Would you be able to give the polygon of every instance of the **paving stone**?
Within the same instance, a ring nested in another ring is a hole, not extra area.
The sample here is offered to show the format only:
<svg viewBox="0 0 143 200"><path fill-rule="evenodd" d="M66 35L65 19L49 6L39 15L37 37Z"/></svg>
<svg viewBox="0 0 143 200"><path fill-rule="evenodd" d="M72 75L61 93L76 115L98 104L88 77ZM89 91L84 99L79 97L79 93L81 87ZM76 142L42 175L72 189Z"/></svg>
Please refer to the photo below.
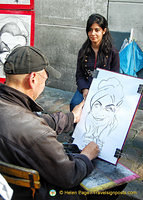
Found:
<svg viewBox="0 0 143 200"><path fill-rule="evenodd" d="M71 100L74 93L73 92L65 91L58 89L47 87L46 86L43 92L37 100L37 104L38 103L44 108L45 112L52 113L50 112L63 111L65 113L69 112L69 105Z"/></svg>

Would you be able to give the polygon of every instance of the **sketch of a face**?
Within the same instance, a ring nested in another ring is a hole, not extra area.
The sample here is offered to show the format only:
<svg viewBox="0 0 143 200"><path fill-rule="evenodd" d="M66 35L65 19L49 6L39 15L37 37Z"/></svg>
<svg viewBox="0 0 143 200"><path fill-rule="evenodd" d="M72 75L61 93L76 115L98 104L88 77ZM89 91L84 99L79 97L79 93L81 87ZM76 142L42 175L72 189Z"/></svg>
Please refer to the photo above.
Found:
<svg viewBox="0 0 143 200"><path fill-rule="evenodd" d="M20 28L16 23L10 22L6 24L1 28L0 33L0 59L3 64L5 61L6 56L15 48L19 46L21 46L26 45L27 41L27 39L26 37L28 33L22 33L21 29Z"/></svg>
<svg viewBox="0 0 143 200"><path fill-rule="evenodd" d="M3 4L25 4L30 2L30 0L0 0L0 3Z"/></svg>
<svg viewBox="0 0 143 200"><path fill-rule="evenodd" d="M13 3L18 4L25 4L30 3L30 0L1 0L1 3L8 4L6 3L11 4L15 4Z"/></svg>
<svg viewBox="0 0 143 200"><path fill-rule="evenodd" d="M97 99L99 100L96 100L92 106L91 111L91 113L95 121L95 126L104 126L106 124L110 124L110 123L114 116L116 108L116 106L115 106L113 101L110 95L106 94L108 95L102 96L104 97Z"/></svg>
<svg viewBox="0 0 143 200"><path fill-rule="evenodd" d="M90 103L90 110L86 118L85 125L85 129L86 131L84 137L86 138L84 139L86 143L89 143L89 141L94 141L102 148L104 141L109 134L116 128L118 122L117 117L117 111L122 103L123 101L123 89L121 84L118 79L114 78L110 78L107 80L103 80L99 83L98 87L98 91L92 96Z"/></svg>
<svg viewBox="0 0 143 200"><path fill-rule="evenodd" d="M4 19L6 20L6 23L1 27L0 32L0 73L1 77L4 76L3 67L3 65L6 60L7 56L11 53L13 49L19 46L23 46L28 44L28 38L29 34L26 28L21 20L15 17L12 17L8 19Z"/></svg>

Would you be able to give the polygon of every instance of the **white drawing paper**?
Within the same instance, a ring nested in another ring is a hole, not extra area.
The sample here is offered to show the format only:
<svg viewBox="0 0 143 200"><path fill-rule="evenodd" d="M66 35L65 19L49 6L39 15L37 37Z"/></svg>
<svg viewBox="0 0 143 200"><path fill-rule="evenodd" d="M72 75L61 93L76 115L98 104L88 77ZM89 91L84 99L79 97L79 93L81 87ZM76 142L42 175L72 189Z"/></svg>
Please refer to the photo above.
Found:
<svg viewBox="0 0 143 200"><path fill-rule="evenodd" d="M6 60L7 56L11 53L13 49L19 46L30 45L31 27L31 15L5 14L1 14L0 17L1 21L0 19L0 77L6 78L3 70L3 65Z"/></svg>
<svg viewBox="0 0 143 200"><path fill-rule="evenodd" d="M122 149L125 140L131 123L135 114L137 107L139 101L141 97L141 94L137 92L140 84L143 84L143 80L141 79L113 72L101 69L98 69L99 72L97 78L94 78L90 87L90 89L84 105L80 121L76 126L73 135L74 140L73 143L78 145L79 149L83 149L91 140L97 143L100 149L100 153L98 157L111 163L116 164L119 158L114 157L116 149Z"/></svg>
<svg viewBox="0 0 143 200"><path fill-rule="evenodd" d="M30 4L30 0L0 0L0 4L25 4L29 5Z"/></svg>
<svg viewBox="0 0 143 200"><path fill-rule="evenodd" d="M13 191L3 176L0 174L0 200L11 200L12 199Z"/></svg>

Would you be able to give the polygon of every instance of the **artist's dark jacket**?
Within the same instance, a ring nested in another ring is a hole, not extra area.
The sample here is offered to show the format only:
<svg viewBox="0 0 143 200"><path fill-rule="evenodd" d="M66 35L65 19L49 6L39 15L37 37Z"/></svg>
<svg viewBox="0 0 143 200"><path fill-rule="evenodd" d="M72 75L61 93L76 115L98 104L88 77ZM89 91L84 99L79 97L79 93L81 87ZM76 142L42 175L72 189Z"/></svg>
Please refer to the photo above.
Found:
<svg viewBox="0 0 143 200"><path fill-rule="evenodd" d="M91 53L87 56L86 56L84 61L81 61L80 57L81 53L81 48L78 54L77 64L76 77L76 83L79 91L81 92L83 88L84 89L89 89L90 86L92 81L92 73L90 72L94 71L95 58L95 54L92 48L91 49ZM107 58L103 66L100 66L99 64L98 55L97 58L96 68L101 68L107 70L109 70L115 72L119 72L120 63L119 60L119 54L117 50L113 47L111 51L109 56L105 57Z"/></svg>
<svg viewBox="0 0 143 200"><path fill-rule="evenodd" d="M49 197L49 191L56 188L57 194L59 190L72 188L78 185L84 177L88 175L93 169L92 162L84 155L79 154L73 155L69 157L65 152L62 144L57 141L57 134L65 132L71 131L74 123L73 120L74 118L72 113L65 114L61 112L57 113L51 115L45 114L38 116L35 112L41 112L42 108L38 105L30 98L26 95L14 89L0 83L0 160L17 165L37 170L40 174L41 182L41 188L36 194L38 200L62 199L63 197L58 197L58 193L55 197ZM22 193L20 194L19 199L22 200L22 196L24 195L25 187Z"/></svg>

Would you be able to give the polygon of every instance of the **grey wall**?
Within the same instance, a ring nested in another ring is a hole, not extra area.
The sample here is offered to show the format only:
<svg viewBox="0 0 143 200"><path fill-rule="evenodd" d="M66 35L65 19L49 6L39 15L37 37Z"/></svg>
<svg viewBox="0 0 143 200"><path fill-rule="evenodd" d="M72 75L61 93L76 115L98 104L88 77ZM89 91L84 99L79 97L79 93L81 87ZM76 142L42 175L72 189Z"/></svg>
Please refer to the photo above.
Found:
<svg viewBox="0 0 143 200"><path fill-rule="evenodd" d="M134 38L142 49L143 47L143 0L109 0L109 9L108 11L109 27L111 31L116 31L122 34L123 33L130 33L132 27L134 30ZM118 38L115 39L118 40Z"/></svg>
<svg viewBox="0 0 143 200"><path fill-rule="evenodd" d="M143 24L142 20L143 18L143 0L77 0L35 0L35 11L36 15L35 24L35 46L41 49L48 58L50 62L50 64L61 72L62 76L59 81L51 78L48 86L70 91L75 91L76 87L75 80L76 63L78 51L86 38L85 29L87 19L89 15L96 12L101 14L108 18L109 27L111 31L116 47L119 49L125 37L129 37L129 35L131 28L134 28L134 34L135 38L142 48L143 46L143 38L142 40Z"/></svg>
<svg viewBox="0 0 143 200"><path fill-rule="evenodd" d="M61 79L59 80L50 79L49 87L59 88L64 90L73 91L76 89L75 78L76 63L78 51L86 38L85 29L87 19L89 15L96 12L100 13L106 17L107 17L107 0L73 0L70 1L66 0L35 0L35 10L36 14L35 25L35 45L43 51L48 58L51 65L60 71L62 75Z"/></svg>

